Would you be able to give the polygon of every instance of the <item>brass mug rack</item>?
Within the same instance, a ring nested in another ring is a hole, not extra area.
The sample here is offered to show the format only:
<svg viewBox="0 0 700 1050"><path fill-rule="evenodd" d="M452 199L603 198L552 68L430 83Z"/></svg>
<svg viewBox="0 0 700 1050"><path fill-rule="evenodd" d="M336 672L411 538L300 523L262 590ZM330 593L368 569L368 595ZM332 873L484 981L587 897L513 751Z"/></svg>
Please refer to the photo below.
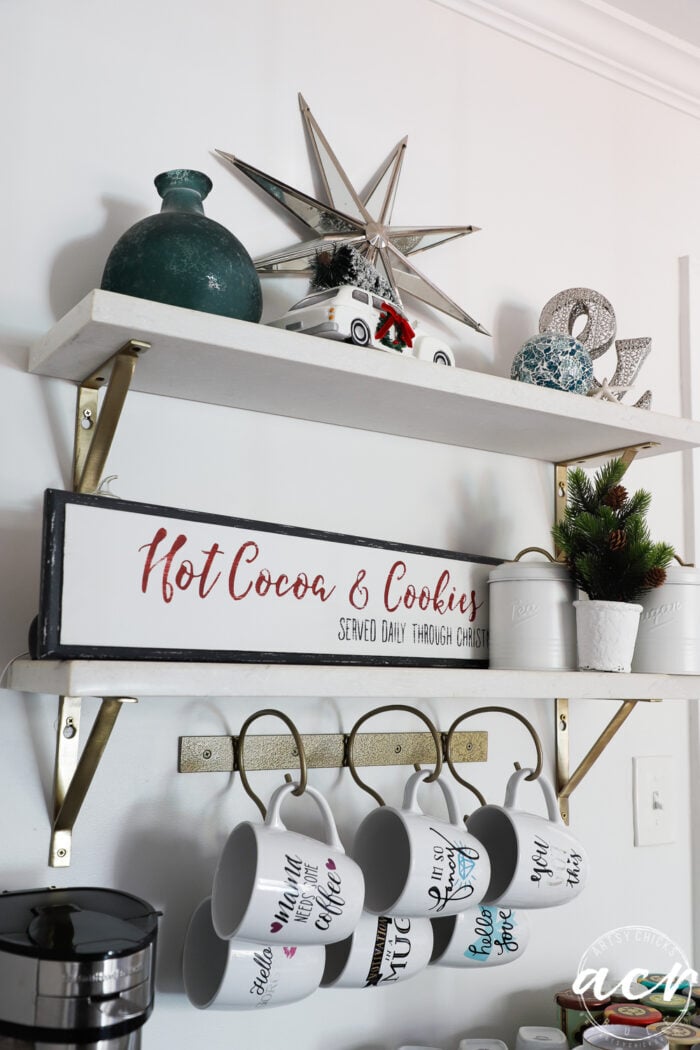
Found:
<svg viewBox="0 0 700 1050"><path fill-rule="evenodd" d="M488 754L488 733L484 731L456 731L466 719L479 715L498 713L513 717L527 728L536 749L536 761L527 780L535 780L542 772L543 754L540 738L527 718L507 708L489 706L462 713L455 719L447 732L440 732L425 713L410 705L392 704L373 709L358 718L349 733L321 734L301 734L291 718L278 709L267 709L256 712L245 721L238 736L184 736L179 739L178 772L183 773L219 772L239 773L244 789L265 817L265 806L249 785L248 772L255 770L287 770L287 780L292 780L290 770L297 774L298 785L293 795L304 794L310 768L348 768L355 783L383 806L384 799L360 777L357 767L434 764L426 783L436 780L445 764L458 782L470 790L483 805L485 800L481 792L459 774L455 767L460 763L487 761ZM425 723L428 732L359 733L360 727L372 717L391 711L403 711L414 715ZM248 737L248 731L253 722L265 716L279 717L289 729L289 734Z"/></svg>

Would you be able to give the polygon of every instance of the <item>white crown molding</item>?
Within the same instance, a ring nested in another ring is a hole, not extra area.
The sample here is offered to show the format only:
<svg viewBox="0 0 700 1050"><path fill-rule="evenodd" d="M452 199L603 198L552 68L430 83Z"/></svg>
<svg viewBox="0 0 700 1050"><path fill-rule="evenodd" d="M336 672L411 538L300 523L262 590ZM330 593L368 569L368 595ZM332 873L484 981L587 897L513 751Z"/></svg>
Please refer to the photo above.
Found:
<svg viewBox="0 0 700 1050"><path fill-rule="evenodd" d="M602 0L431 0L439 5L457 12L694 117L700 119L700 49L650 24L625 13Z"/></svg>

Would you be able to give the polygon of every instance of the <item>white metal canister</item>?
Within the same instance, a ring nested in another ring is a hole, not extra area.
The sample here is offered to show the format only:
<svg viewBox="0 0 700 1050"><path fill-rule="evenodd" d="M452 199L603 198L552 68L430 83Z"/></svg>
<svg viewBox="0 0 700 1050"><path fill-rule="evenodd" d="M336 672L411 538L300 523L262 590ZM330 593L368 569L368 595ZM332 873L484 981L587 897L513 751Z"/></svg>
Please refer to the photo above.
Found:
<svg viewBox="0 0 700 1050"><path fill-rule="evenodd" d="M576 590L567 567L553 560L546 550L534 547L520 552L514 561L503 563L489 573L489 666L495 669L544 670L574 670L577 666L576 625L573 602L576 597ZM544 555L549 562L520 562L521 555L535 551Z"/></svg>
<svg viewBox="0 0 700 1050"><path fill-rule="evenodd" d="M643 607L632 666L632 671L649 673L700 674L700 571L693 566L680 565L667 568L667 578L664 584L646 593L640 600Z"/></svg>

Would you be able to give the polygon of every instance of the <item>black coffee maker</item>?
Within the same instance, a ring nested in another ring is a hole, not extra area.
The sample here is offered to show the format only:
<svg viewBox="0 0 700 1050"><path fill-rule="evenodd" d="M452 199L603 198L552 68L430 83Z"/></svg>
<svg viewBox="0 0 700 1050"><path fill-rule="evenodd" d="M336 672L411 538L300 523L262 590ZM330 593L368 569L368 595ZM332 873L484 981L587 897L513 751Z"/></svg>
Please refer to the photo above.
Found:
<svg viewBox="0 0 700 1050"><path fill-rule="evenodd" d="M98 888L77 888L5 893L0 896L0 1050L138 1050L141 1044L141 1028L152 1012L158 912L141 899L118 891Z"/></svg>

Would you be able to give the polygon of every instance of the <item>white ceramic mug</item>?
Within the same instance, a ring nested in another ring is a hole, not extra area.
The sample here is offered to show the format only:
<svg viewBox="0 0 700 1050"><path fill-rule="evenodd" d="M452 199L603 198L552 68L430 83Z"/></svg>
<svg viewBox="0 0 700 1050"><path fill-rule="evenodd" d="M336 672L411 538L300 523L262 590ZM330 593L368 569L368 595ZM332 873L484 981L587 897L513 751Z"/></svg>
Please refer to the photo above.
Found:
<svg viewBox="0 0 700 1050"><path fill-rule="evenodd" d="M545 1050L545 1046L549 1050L568 1050L568 1041L566 1036L560 1029L542 1026L523 1026L518 1031L515 1044L516 1050Z"/></svg>
<svg viewBox="0 0 700 1050"><path fill-rule="evenodd" d="M281 803L298 785L289 782L274 791L264 824L241 823L231 832L218 861L212 890L212 921L218 937L240 939L271 944L324 944L343 939L350 935L359 921L364 902L364 880L358 865L345 854L328 804L317 790L307 785L305 793L314 799L323 817L325 842L286 829L280 818Z"/></svg>
<svg viewBox="0 0 700 1050"><path fill-rule="evenodd" d="M185 990L190 1002L199 1009L224 1009L251 1010L279 1006L306 998L318 988L325 964L325 948L321 945L294 946L255 944L234 939L226 940L219 938L213 927L211 916L211 898L206 898L193 913L187 931L183 955L183 974Z"/></svg>
<svg viewBox="0 0 700 1050"><path fill-rule="evenodd" d="M461 1039L459 1045L458 1050L508 1050L507 1044L501 1040L494 1038L488 1037L480 1039L474 1037Z"/></svg>
<svg viewBox="0 0 700 1050"><path fill-rule="evenodd" d="M467 968L483 968L506 964L519 958L524 952L529 941L530 928L526 912L482 903L455 916L433 919L434 947L430 963L441 966Z"/></svg>
<svg viewBox="0 0 700 1050"><path fill-rule="evenodd" d="M484 898L485 903L513 908L539 908L564 904L576 897L584 887L588 873L588 862L584 849L562 822L554 790L548 780L542 775L537 780L546 802L548 819L514 808L519 785L533 770L519 769L509 778L503 807L488 805L480 807L469 818L468 829L483 845L491 860L491 880Z"/></svg>
<svg viewBox="0 0 700 1050"><path fill-rule="evenodd" d="M358 828L352 852L364 875L366 888L365 909L375 914L398 916L432 916L456 914L480 901L489 886L490 865L486 850L465 828L460 818L454 795L442 779L437 780L446 801L450 823L429 816L418 806L417 797L419 786L431 773L421 770L410 777L406 785L402 809L382 806L369 813Z"/></svg>
<svg viewBox="0 0 700 1050"><path fill-rule="evenodd" d="M352 936L339 943L326 946L326 963L321 983L322 987L352 988L383 987L406 980L425 969L430 961L433 945L433 935L430 920L423 917L393 917L378 916L365 912Z"/></svg>

